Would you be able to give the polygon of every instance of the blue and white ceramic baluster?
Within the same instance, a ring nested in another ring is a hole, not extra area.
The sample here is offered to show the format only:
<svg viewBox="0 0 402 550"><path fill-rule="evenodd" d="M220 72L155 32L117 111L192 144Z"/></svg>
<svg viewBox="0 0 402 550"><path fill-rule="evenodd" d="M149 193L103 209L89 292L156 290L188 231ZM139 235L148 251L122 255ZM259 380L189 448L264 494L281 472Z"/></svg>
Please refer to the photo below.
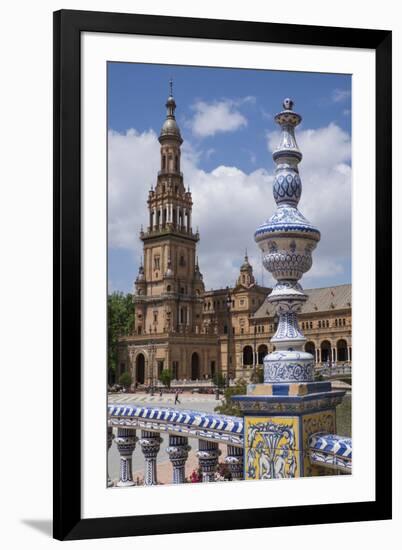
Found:
<svg viewBox="0 0 402 550"><path fill-rule="evenodd" d="M163 440L158 433L145 430L142 430L139 442L140 445L145 458L145 462L144 485L157 485L157 467L156 463L157 455L160 449L160 445Z"/></svg>
<svg viewBox="0 0 402 550"><path fill-rule="evenodd" d="M120 428L119 426L115 440L120 456L120 478L117 484L120 487L126 487L135 485L132 472L132 455L135 449L137 439L135 430L127 428Z"/></svg>
<svg viewBox="0 0 402 550"><path fill-rule="evenodd" d="M202 440L200 438L199 443L199 449L196 454L199 461L200 468L202 473L202 482L215 482L215 474L218 463L218 459L221 453L218 446L218 443L215 442Z"/></svg>
<svg viewBox="0 0 402 550"><path fill-rule="evenodd" d="M108 426L107 431L107 453L109 457L109 453L114 437L113 430L112 426ZM113 486L113 482L110 477L109 472L109 459L107 462L107 487L111 487Z"/></svg>
<svg viewBox="0 0 402 550"><path fill-rule="evenodd" d="M240 480L244 478L244 451L242 447L238 447L231 445L227 445L227 455L224 461L227 464L233 480Z"/></svg>
<svg viewBox="0 0 402 550"><path fill-rule="evenodd" d="M169 435L169 446L166 451L172 464L173 470L173 484L184 483L185 479L185 466L188 456L189 451L191 448L188 444L188 438L174 435Z"/></svg>

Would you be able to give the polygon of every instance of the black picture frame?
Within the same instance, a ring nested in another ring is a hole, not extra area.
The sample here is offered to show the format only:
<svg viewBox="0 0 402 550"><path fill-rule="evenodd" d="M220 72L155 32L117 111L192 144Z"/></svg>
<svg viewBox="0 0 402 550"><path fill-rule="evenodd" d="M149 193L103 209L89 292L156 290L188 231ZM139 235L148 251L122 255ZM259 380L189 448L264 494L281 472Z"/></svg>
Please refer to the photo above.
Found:
<svg viewBox="0 0 402 550"><path fill-rule="evenodd" d="M62 10L54 13L54 522L53 533L55 538L63 540L266 527L391 519L392 510L392 450L384 451L381 441L391 442L391 331L390 327L392 298L391 281L391 200L391 140L392 132L391 69L392 35L390 31L237 21ZM376 501L253 509L253 514L240 510L81 519L81 384L81 189L80 182L81 160L81 108L80 104L81 80L80 40L82 32L133 34L145 35L356 48L375 49L376 61L376 335L376 474Z"/></svg>

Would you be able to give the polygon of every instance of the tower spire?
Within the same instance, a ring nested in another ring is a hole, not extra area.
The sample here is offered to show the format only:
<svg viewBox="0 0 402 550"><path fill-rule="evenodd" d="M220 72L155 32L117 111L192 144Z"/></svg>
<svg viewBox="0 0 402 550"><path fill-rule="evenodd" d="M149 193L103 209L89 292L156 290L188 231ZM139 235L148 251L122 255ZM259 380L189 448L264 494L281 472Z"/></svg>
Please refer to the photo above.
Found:
<svg viewBox="0 0 402 550"><path fill-rule="evenodd" d="M173 96L173 81L171 78L169 81L169 95L166 101L165 105L167 110L166 115L166 119L163 125L160 133L159 140L161 144L168 139L173 139L179 142L179 145L181 145L182 141L180 130L177 124L175 117L176 102Z"/></svg>

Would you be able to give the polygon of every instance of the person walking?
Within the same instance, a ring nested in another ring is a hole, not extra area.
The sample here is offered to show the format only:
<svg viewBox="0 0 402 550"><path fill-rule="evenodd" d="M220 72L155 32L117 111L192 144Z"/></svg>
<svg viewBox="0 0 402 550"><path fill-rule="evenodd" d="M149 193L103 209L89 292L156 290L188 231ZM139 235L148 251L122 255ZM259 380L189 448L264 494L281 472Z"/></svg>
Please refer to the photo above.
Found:
<svg viewBox="0 0 402 550"><path fill-rule="evenodd" d="M179 390L177 389L175 393L175 399L174 404L176 405L178 402L180 405L179 396Z"/></svg>

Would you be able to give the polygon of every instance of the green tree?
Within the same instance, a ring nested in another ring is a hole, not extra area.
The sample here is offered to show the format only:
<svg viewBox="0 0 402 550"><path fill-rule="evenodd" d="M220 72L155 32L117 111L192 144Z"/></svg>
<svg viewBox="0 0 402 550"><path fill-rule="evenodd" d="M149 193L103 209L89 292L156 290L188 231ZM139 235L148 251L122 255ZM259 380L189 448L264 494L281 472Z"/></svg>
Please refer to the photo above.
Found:
<svg viewBox="0 0 402 550"><path fill-rule="evenodd" d="M225 377L220 372L216 372L213 377L213 383L220 388L224 387L225 385Z"/></svg>
<svg viewBox="0 0 402 550"><path fill-rule="evenodd" d="M120 337L125 336L131 333L134 325L134 308L132 300L132 293L125 294L121 292L114 292L108 295L108 376L109 382L113 378L117 367L117 355L118 341Z"/></svg>
<svg viewBox="0 0 402 550"><path fill-rule="evenodd" d="M132 377L130 373L131 372L125 371L120 375L119 382L120 385L126 387L124 388L128 388L131 386L132 382Z"/></svg>
<svg viewBox="0 0 402 550"><path fill-rule="evenodd" d="M173 376L170 370L168 369L163 369L160 374L159 379L163 384L169 388L170 388L171 382L173 378Z"/></svg>
<svg viewBox="0 0 402 550"><path fill-rule="evenodd" d="M234 386L229 387L225 389L224 394L223 403L215 408L214 410L219 413L224 414L236 416L243 416L243 414L239 407L237 403L232 400L233 395L245 395L247 388L247 382L243 379L239 379Z"/></svg>
<svg viewBox="0 0 402 550"><path fill-rule="evenodd" d="M263 367L259 366L258 365L251 375L251 382L254 383L263 383L264 381L264 372Z"/></svg>

